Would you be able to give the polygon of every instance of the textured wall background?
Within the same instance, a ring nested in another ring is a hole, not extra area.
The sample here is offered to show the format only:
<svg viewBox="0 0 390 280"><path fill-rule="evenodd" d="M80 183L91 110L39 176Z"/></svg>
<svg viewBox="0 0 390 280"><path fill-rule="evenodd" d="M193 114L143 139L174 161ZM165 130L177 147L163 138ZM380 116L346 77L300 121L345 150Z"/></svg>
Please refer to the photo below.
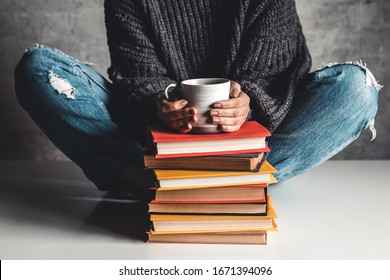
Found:
<svg viewBox="0 0 390 280"><path fill-rule="evenodd" d="M0 3L0 150L0 160L26 159L33 160L62 160L66 158L42 133L19 106L14 95L13 80L13 71L25 48L36 42L60 49L78 59L96 63L99 71L105 74L110 62L106 42L102 0L3 0ZM363 60L373 72L379 82L385 86L380 95L379 112L376 119L377 139L370 143L370 132L364 132L359 139L335 157L337 159L390 159L390 77L388 66L390 62L390 0L297 0L297 5L313 60L313 70L328 62L352 60Z"/></svg>

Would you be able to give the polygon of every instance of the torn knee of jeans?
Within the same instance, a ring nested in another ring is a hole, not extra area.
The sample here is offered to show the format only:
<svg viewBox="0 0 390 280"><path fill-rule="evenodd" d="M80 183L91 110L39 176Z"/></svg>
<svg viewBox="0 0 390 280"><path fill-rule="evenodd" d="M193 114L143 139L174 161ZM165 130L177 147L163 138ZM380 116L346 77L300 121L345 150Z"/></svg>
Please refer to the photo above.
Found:
<svg viewBox="0 0 390 280"><path fill-rule="evenodd" d="M74 89L70 83L64 78L62 78L56 74L51 70L49 72L49 82L50 84L59 95L62 94L63 94L69 99L75 99L74 93Z"/></svg>
<svg viewBox="0 0 390 280"><path fill-rule="evenodd" d="M45 46L38 43L35 43L33 46L25 49L25 53L29 54L34 50L38 48L41 48L45 47Z"/></svg>
<svg viewBox="0 0 390 280"><path fill-rule="evenodd" d="M343 63L341 63L335 62L326 64L323 68L325 68L340 65L356 65L363 69L365 73L366 77L365 82L367 87L368 86L372 86L379 92L382 88L383 86L379 84L372 73L368 68L365 63L363 63L361 59L360 61L347 61ZM368 127L370 130L372 134L371 140L372 142L375 138L376 140L377 132L375 128L375 119L374 119L369 123Z"/></svg>
<svg viewBox="0 0 390 280"><path fill-rule="evenodd" d="M356 65L360 67L365 71L366 75L366 85L368 86L372 85L378 92L382 89L383 86L379 84L372 73L368 68L367 65L360 60L361 61L347 61L343 63L341 63L335 62L326 64L324 67L330 67L338 65Z"/></svg>
<svg viewBox="0 0 390 280"><path fill-rule="evenodd" d="M377 82L371 71L367 68L365 69L366 71L366 84L369 85L373 85L377 84Z"/></svg>
<svg viewBox="0 0 390 280"><path fill-rule="evenodd" d="M376 139L377 131L376 133L375 124L375 119L373 119L369 125L369 128L372 134L371 140L369 141L372 141Z"/></svg>

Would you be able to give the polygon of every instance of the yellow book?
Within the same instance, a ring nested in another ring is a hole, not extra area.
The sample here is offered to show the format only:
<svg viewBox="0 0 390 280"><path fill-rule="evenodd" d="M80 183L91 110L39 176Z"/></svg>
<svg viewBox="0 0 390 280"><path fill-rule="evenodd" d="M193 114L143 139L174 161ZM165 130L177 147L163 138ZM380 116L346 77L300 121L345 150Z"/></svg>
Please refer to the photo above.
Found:
<svg viewBox="0 0 390 280"><path fill-rule="evenodd" d="M180 234L201 233L212 233L241 232L251 232L268 231L278 231L278 226L273 217L272 219L272 226L268 228L264 228L260 229L256 228L246 228L236 229L232 228L224 229L214 229L194 230L175 230L157 231L153 229L149 230L149 234L157 235L174 234Z"/></svg>
<svg viewBox="0 0 390 280"><path fill-rule="evenodd" d="M197 188L202 187L225 186L252 184L271 184L277 182L273 174L277 172L273 166L266 161L258 172L227 171L216 171L194 170L153 170L158 181L158 188Z"/></svg>
<svg viewBox="0 0 390 280"><path fill-rule="evenodd" d="M154 170L157 180L174 179L200 178L200 177L204 178L215 177L236 176L247 175L264 174L275 173L278 171L266 160L261 168L258 172L238 171L219 171L197 170L184 170L166 169Z"/></svg>

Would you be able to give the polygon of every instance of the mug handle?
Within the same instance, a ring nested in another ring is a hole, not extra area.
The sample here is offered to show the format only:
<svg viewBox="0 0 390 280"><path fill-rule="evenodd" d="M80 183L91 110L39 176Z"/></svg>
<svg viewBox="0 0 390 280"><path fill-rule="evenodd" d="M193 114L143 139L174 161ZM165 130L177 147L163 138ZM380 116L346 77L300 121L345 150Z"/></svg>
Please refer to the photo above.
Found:
<svg viewBox="0 0 390 280"><path fill-rule="evenodd" d="M173 88L174 88L178 85L173 83L171 84L169 84L166 88L164 94L165 92L165 96L168 100L170 99L169 94L171 91L168 89Z"/></svg>

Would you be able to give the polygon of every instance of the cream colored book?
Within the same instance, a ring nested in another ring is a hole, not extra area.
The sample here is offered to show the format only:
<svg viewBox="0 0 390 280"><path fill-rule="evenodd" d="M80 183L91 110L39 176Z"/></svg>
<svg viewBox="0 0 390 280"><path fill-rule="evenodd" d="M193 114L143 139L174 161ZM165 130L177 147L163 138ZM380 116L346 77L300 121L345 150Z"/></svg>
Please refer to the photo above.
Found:
<svg viewBox="0 0 390 280"><path fill-rule="evenodd" d="M180 213L185 214L235 214L260 215L266 213L266 205L258 203L218 203L220 204L212 203L149 203L149 213L157 213L176 214Z"/></svg>
<svg viewBox="0 0 390 280"><path fill-rule="evenodd" d="M208 244L252 244L263 245L267 244L267 231L249 231L247 232L231 232L209 233L183 233L161 234L154 234L150 232L148 234L148 242L176 243Z"/></svg>
<svg viewBox="0 0 390 280"><path fill-rule="evenodd" d="M224 187L202 188L195 188L179 189L167 190L157 189L153 203L230 203L247 203L266 202L266 189L264 185L250 185L246 186L232 186Z"/></svg>

